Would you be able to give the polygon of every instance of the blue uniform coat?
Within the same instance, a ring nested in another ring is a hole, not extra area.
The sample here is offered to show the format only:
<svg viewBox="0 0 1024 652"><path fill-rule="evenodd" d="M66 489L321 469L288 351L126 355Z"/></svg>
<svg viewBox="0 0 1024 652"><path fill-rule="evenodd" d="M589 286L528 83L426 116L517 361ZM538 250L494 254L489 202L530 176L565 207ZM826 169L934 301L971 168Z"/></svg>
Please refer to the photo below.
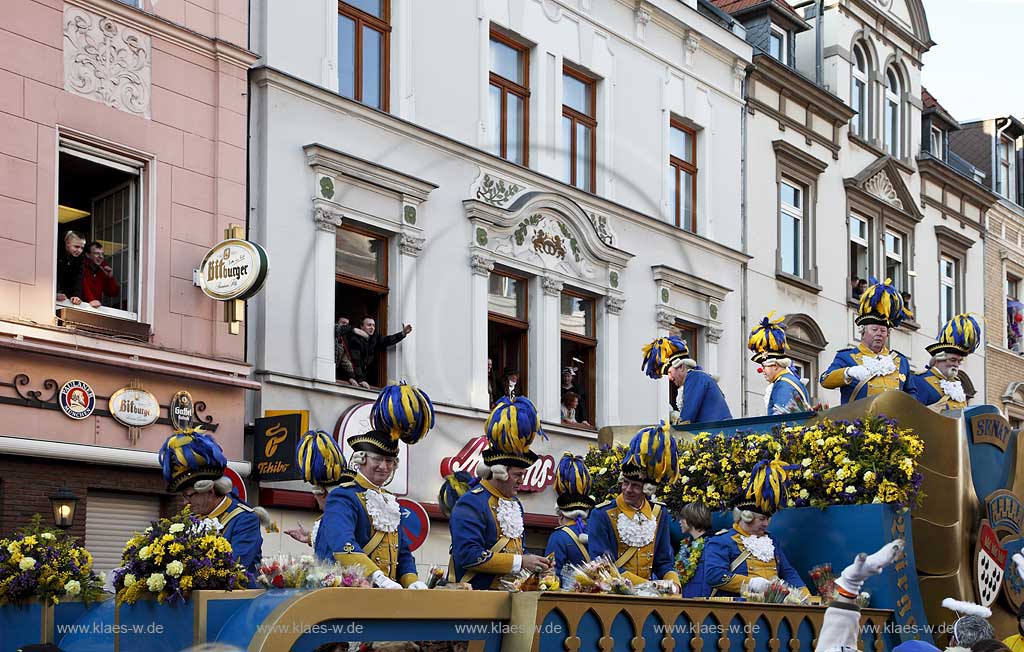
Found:
<svg viewBox="0 0 1024 652"><path fill-rule="evenodd" d="M679 411L679 418L682 423L698 423L727 420L733 418L721 389L712 377L704 371L699 369L692 369L687 372L681 393L677 393L676 405L672 406Z"/></svg>
<svg viewBox="0 0 1024 652"><path fill-rule="evenodd" d="M236 560L244 566L246 570L254 575L258 574L258 568L262 558L262 536L259 518L250 506L229 495L207 517L216 518L224 527L220 532L230 543Z"/></svg>
<svg viewBox="0 0 1024 652"><path fill-rule="evenodd" d="M708 583L705 573L705 566L706 554L702 553L692 577L682 588L682 598L705 598L710 596L711 592L711 587ZM706 545L708 537L701 537ZM694 545L695 541L689 541L690 546Z"/></svg>
<svg viewBox="0 0 1024 652"><path fill-rule="evenodd" d="M676 579L673 550L671 544L668 510L662 504L653 543L635 553L620 570L636 574L645 580L656 579ZM591 512L588 528L588 550L592 559L605 554L615 562L626 548L624 543L620 551L620 542L617 532L617 521L620 511L631 517L635 512L627 507L620 494L615 500L605 502L595 507ZM653 508L649 500L641 510L650 519L653 515Z"/></svg>
<svg viewBox="0 0 1024 652"><path fill-rule="evenodd" d="M837 352L833 361L826 371L820 375L820 384L827 389L840 389L842 404L875 395L887 390L902 390L914 394L913 383L908 381L910 374L909 362L905 356L894 350L896 371L887 376L873 378L862 386L857 395L853 397L853 393L860 381L851 380L847 385L844 375L846 368L861 364L865 357L872 357L877 355L862 344L857 348L846 348ZM884 347L879 354L888 356L891 352Z"/></svg>
<svg viewBox="0 0 1024 652"><path fill-rule="evenodd" d="M915 396L924 406L932 406L946 399L943 405L943 409L949 410L964 409L967 405L967 401L959 402L947 397L942 390L940 382L943 378L937 371L930 367L923 372L915 374L911 377Z"/></svg>
<svg viewBox="0 0 1024 652"><path fill-rule="evenodd" d="M806 388L799 378L791 369L787 369L778 376L772 384L770 395L767 407L767 415L784 414L787 410L787 406L798 394L809 406L810 400Z"/></svg>
<svg viewBox="0 0 1024 652"><path fill-rule="evenodd" d="M589 553L586 553L587 543L580 542L582 550L567 530L571 531L577 538L581 535L586 534L586 529L581 527L576 523L572 523L558 528L550 534L545 552L546 557L554 554L555 572L560 578L564 565L569 564L577 565L590 560Z"/></svg>
<svg viewBox="0 0 1024 652"><path fill-rule="evenodd" d="M703 556L705 582L709 587L720 589L715 596L728 597L738 597L742 583L754 576L770 579L775 575L793 587L806 587L799 574L788 561L777 539L768 533L774 544L774 561L762 562L751 555L730 572L730 565L741 555L740 541L744 534L734 527L711 538L705 545Z"/></svg>
<svg viewBox="0 0 1024 652"><path fill-rule="evenodd" d="M499 541L499 531L495 509L501 495L487 480L482 480L479 485L460 497L453 508L449 524L452 540L452 558L455 581L462 581L468 572L475 573L469 581L475 591L499 587L501 577L512 572L515 554L522 555L522 537L510 540L503 550L491 551ZM525 511L517 498L513 498L519 507L521 515Z"/></svg>

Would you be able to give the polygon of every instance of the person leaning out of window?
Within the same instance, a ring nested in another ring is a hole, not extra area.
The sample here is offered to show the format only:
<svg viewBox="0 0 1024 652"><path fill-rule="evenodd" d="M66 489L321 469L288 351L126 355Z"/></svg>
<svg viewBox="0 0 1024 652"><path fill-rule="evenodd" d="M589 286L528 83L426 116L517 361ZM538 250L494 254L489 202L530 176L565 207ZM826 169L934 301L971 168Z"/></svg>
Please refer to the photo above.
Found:
<svg viewBox="0 0 1024 652"><path fill-rule="evenodd" d="M353 369L353 377L357 384L365 388L370 388L367 378L370 367L378 353L396 345L414 330L411 324L405 324L402 330L392 335L380 336L376 331L376 323L374 318L366 315L361 321L359 326L346 333L345 338ZM349 380L347 377L341 380Z"/></svg>
<svg viewBox="0 0 1024 652"><path fill-rule="evenodd" d="M104 247L102 243L97 241L92 241L85 248L85 260L83 265L82 288L82 297L90 306L97 308L101 306L104 297L111 298L119 296L120 288L111 266L104 257Z"/></svg>
<svg viewBox="0 0 1024 652"><path fill-rule="evenodd" d="M56 301L68 301L76 306L82 304L83 290L83 255L86 239L76 231L66 231L63 240L63 248L59 251L57 259Z"/></svg>

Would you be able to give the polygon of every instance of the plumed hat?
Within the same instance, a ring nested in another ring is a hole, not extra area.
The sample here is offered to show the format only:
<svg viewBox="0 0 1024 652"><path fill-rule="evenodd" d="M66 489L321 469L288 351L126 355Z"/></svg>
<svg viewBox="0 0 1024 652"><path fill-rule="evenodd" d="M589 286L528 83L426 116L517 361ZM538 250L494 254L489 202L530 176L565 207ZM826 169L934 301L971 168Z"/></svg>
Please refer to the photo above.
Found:
<svg viewBox="0 0 1024 652"><path fill-rule="evenodd" d="M482 454L484 464L488 466L501 465L520 468L528 468L538 459L538 455L529 449L537 435L547 439L541 427L540 417L533 403L526 397L518 397L513 400L503 396L499 398L485 425L485 434L489 445Z"/></svg>
<svg viewBox="0 0 1024 652"><path fill-rule="evenodd" d="M348 468L342 452L333 438L326 432L322 430L310 430L302 436L296 449L296 462L305 481L310 484L321 487L329 487L354 479L354 473Z"/></svg>
<svg viewBox="0 0 1024 652"><path fill-rule="evenodd" d="M409 445L417 444L434 425L434 408L428 396L421 390L403 382L399 384L391 384L381 390L371 410L370 420L373 427L368 432L350 437L346 440L353 451L363 451L396 458L399 452L398 441L402 441Z"/></svg>
<svg viewBox="0 0 1024 652"><path fill-rule="evenodd" d="M926 347L927 352L933 356L939 353L954 353L964 356L970 355L977 349L981 342L980 338L981 330L979 323L975 318L966 314L960 314L949 320L942 328L935 343Z"/></svg>
<svg viewBox="0 0 1024 652"><path fill-rule="evenodd" d="M751 359L755 362L762 363L767 360L787 357L788 346L783 318L773 319L774 311L763 318L751 331L748 341L748 349L754 354Z"/></svg>
<svg viewBox="0 0 1024 652"><path fill-rule="evenodd" d="M200 428L190 428L171 434L159 450L158 457L169 492L177 492L190 486L200 480L216 480L222 477L227 466L227 460L221 448L212 437L203 433Z"/></svg>
<svg viewBox="0 0 1024 652"><path fill-rule="evenodd" d="M674 481L678 471L679 448L677 442L668 431L664 422L659 425L640 430L632 439L621 464L621 474L628 479L655 485L669 484Z"/></svg>
<svg viewBox="0 0 1024 652"><path fill-rule="evenodd" d="M595 500L590 496L592 483L591 474L582 457L568 453L564 453L555 470L554 486L557 494L557 507L563 511L589 511L595 506Z"/></svg>
<svg viewBox="0 0 1024 652"><path fill-rule="evenodd" d="M788 475L788 471L798 469L799 465L789 465L776 458L774 461L762 460L754 466L747 484L736 503L735 507L765 515L770 516L786 505L790 481Z"/></svg>
<svg viewBox="0 0 1024 652"><path fill-rule="evenodd" d="M871 277L869 286L860 299L858 312L858 316L855 321L858 326L874 324L881 325L896 329L909 316L901 294L892 284L891 279L886 279L883 283L879 283L877 279Z"/></svg>
<svg viewBox="0 0 1024 652"><path fill-rule="evenodd" d="M689 356L688 346L684 340L676 335L671 337L658 338L643 348L643 355L642 368L646 375L654 380L660 378L671 368L683 363Z"/></svg>

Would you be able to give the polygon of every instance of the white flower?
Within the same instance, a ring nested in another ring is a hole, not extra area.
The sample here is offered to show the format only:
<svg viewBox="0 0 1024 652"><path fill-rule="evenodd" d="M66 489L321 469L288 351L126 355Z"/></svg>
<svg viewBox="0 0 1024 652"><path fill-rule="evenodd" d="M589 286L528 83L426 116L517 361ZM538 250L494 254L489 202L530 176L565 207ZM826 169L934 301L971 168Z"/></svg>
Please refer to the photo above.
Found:
<svg viewBox="0 0 1024 652"><path fill-rule="evenodd" d="M396 498L393 494L372 490L368 490L364 493L366 510L371 519L373 529L380 532L396 532L401 520L401 511Z"/></svg>
<svg viewBox="0 0 1024 652"><path fill-rule="evenodd" d="M809 467L810 466L812 462L811 458L804 458L801 462L801 466L805 467Z"/></svg>
<svg viewBox="0 0 1024 652"><path fill-rule="evenodd" d="M175 560L166 565L166 572L168 576L175 577L179 577L185 568L179 560Z"/></svg>
<svg viewBox="0 0 1024 652"><path fill-rule="evenodd" d="M848 476L847 471L845 468L840 468L836 473L836 477L839 479L844 479Z"/></svg>
<svg viewBox="0 0 1024 652"><path fill-rule="evenodd" d="M966 402L966 396L961 381L957 380L951 381L943 379L939 379L940 386L944 394L948 396L952 401L959 402Z"/></svg>
<svg viewBox="0 0 1024 652"><path fill-rule="evenodd" d="M175 534L184 531L185 527L184 523L174 523L170 525L169 530L170 533Z"/></svg>
<svg viewBox="0 0 1024 652"><path fill-rule="evenodd" d="M810 469L806 469L803 474L803 477L808 479L812 477L813 473Z"/></svg>
<svg viewBox="0 0 1024 652"><path fill-rule="evenodd" d="M690 478L687 476L680 476L679 481L683 484L685 484L689 482Z"/></svg>
<svg viewBox="0 0 1024 652"><path fill-rule="evenodd" d="M741 545L755 558L763 562L774 561L774 543L770 536L749 536L741 537Z"/></svg>
<svg viewBox="0 0 1024 652"><path fill-rule="evenodd" d="M512 500L501 498L498 501L496 512L497 521L502 535L510 539L515 540L521 538L523 533L524 528L521 509L518 500Z"/></svg>
<svg viewBox="0 0 1024 652"><path fill-rule="evenodd" d="M638 511L631 518L621 511L618 515L617 522L618 534L623 543L631 547L644 547L650 544L655 538L657 527L657 520L651 519Z"/></svg>
<svg viewBox="0 0 1024 652"><path fill-rule="evenodd" d="M12 554L12 555L17 551L19 547L17 542L11 542L7 547L8 553Z"/></svg>
<svg viewBox="0 0 1024 652"><path fill-rule="evenodd" d="M129 588L135 584L137 580L133 574L129 573L124 575L123 580L123 584L125 588Z"/></svg>
<svg viewBox="0 0 1024 652"><path fill-rule="evenodd" d="M799 497L802 499L807 499L809 496L809 491L806 489L801 489L799 493Z"/></svg>
<svg viewBox="0 0 1024 652"><path fill-rule="evenodd" d="M848 485L847 487L846 485L845 492L848 493L856 493L856 487L852 485Z"/></svg>
<svg viewBox="0 0 1024 652"><path fill-rule="evenodd" d="M100 572L98 575L99 581L102 585L106 583L107 576L105 572Z"/></svg>
<svg viewBox="0 0 1024 652"><path fill-rule="evenodd" d="M875 478L875 473L869 470L863 474L863 478L865 482L870 482L874 480Z"/></svg>
<svg viewBox="0 0 1024 652"><path fill-rule="evenodd" d="M161 574L153 572L147 580L147 588L152 592L158 592L162 590L166 583L165 577Z"/></svg>
<svg viewBox="0 0 1024 652"><path fill-rule="evenodd" d="M81 590L81 586L79 581L75 580L69 580L63 587L66 594L70 596L78 595Z"/></svg>
<svg viewBox="0 0 1024 652"><path fill-rule="evenodd" d="M315 563L315 558L310 555L302 555L299 560L300 564L311 564Z"/></svg>
<svg viewBox="0 0 1024 652"><path fill-rule="evenodd" d="M145 534L150 534L152 531L152 527L150 526L151 527L147 527L144 531Z"/></svg>
<svg viewBox="0 0 1024 652"><path fill-rule="evenodd" d="M23 557L18 565L21 570L30 570L36 567L36 560L31 557Z"/></svg>
<svg viewBox="0 0 1024 652"><path fill-rule="evenodd" d="M150 550L148 546L145 546L139 550L138 555L139 559L144 560L148 559L150 556Z"/></svg>
<svg viewBox="0 0 1024 652"><path fill-rule="evenodd" d="M55 539L55 535L46 531L39 536L43 539L46 540L53 540Z"/></svg>

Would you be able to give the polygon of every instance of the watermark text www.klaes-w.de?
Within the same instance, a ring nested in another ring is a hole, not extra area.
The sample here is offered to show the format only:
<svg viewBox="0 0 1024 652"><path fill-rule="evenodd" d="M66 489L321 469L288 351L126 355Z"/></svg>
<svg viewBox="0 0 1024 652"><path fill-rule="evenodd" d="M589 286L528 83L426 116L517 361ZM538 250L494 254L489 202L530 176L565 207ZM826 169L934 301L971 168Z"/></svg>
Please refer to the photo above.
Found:
<svg viewBox="0 0 1024 652"><path fill-rule="evenodd" d="M455 624L454 627L456 635L510 635L533 634L560 634L564 631L563 626L557 623L547 623L538 626L528 625L519 625L503 622L486 622L482 623L471 623Z"/></svg>
<svg viewBox="0 0 1024 652"><path fill-rule="evenodd" d="M672 625L655 625L653 629L655 633L660 634L682 635L691 634L695 636L733 634L756 635L761 628L756 624L732 624L727 627L713 623L696 624L692 623L677 623Z"/></svg>
<svg viewBox="0 0 1024 652"><path fill-rule="evenodd" d="M147 623L119 624L96 622L80 624L57 624L56 631L59 635L74 634L107 635L163 635L165 631L164 625L156 622Z"/></svg>

